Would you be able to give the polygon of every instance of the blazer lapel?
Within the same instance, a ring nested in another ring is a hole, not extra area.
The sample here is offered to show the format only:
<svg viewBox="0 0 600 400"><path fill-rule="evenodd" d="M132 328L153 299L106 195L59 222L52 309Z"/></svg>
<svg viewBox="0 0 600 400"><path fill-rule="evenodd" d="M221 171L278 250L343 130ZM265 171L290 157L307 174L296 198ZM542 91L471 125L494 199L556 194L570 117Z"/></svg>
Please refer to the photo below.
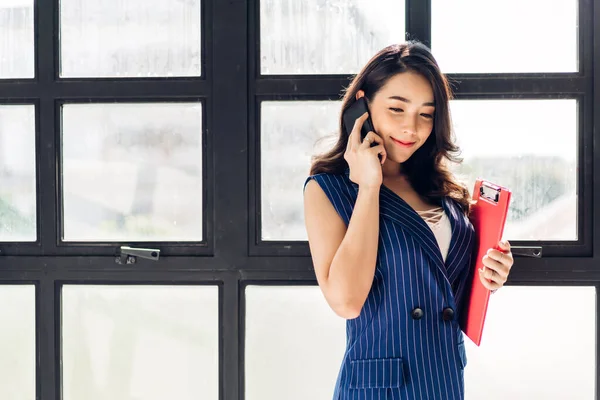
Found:
<svg viewBox="0 0 600 400"><path fill-rule="evenodd" d="M459 251L462 249L471 248L471 242L474 238L472 226L468 218L460 211L459 206L449 199L445 199L443 203L444 208L452 226L452 236L446 261L446 268L449 280L452 284L461 271L461 267L465 261L465 258L469 258L470 254L466 251Z"/></svg>
<svg viewBox="0 0 600 400"><path fill-rule="evenodd" d="M459 208L452 200L444 199L442 205L451 224L452 235L448 253L445 264L438 243L432 230L421 216L399 196L383 184L380 191L380 212L383 217L393 220L405 229L415 240L430 258L446 279L449 284L453 283L460 271L464 258L470 256L465 252L458 251L464 247L465 240L468 244L473 238L468 218L461 213ZM356 197L358 193L358 185L349 179L349 169L346 169L346 178Z"/></svg>
<svg viewBox="0 0 600 400"><path fill-rule="evenodd" d="M380 193L380 211L382 215L398 223L415 239L445 276L447 275L446 269L440 249L434 234L423 218L398 195L383 184Z"/></svg>

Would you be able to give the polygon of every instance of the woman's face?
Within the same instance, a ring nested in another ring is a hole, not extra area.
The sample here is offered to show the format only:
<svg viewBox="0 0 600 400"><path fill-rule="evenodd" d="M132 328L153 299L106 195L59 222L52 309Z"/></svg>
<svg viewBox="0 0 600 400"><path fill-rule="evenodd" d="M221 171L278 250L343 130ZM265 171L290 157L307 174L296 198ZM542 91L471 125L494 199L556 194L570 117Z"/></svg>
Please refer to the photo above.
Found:
<svg viewBox="0 0 600 400"><path fill-rule="evenodd" d="M397 163L402 163L408 160L416 150L424 144L432 132L435 108L433 90L428 80L418 73L407 71L393 76L375 95L369 102L369 110L375 131L382 137L388 160ZM365 93L360 90L357 94L357 98L362 97Z"/></svg>

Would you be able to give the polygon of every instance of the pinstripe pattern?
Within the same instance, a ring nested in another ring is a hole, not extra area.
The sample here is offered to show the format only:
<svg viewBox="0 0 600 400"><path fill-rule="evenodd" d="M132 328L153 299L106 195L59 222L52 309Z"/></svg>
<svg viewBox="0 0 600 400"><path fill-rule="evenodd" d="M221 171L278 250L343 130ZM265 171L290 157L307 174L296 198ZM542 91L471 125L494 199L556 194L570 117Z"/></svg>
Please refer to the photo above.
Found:
<svg viewBox="0 0 600 400"><path fill-rule="evenodd" d="M466 360L462 333L458 324L459 312L465 291L473 239L473 227L452 200L445 199L442 204L452 226L452 239L445 263L435 237L428 225L406 202L383 185L380 194L380 220L379 249L373 285L358 318L347 321L347 339L346 350L335 387L334 400L464 399L463 372ZM317 181L347 226L358 194L358 186L350 181L347 173L342 175L320 174L308 178ZM454 320L444 321L441 314L447 306L455 311ZM422 319L413 319L410 312L417 307L423 310Z"/></svg>

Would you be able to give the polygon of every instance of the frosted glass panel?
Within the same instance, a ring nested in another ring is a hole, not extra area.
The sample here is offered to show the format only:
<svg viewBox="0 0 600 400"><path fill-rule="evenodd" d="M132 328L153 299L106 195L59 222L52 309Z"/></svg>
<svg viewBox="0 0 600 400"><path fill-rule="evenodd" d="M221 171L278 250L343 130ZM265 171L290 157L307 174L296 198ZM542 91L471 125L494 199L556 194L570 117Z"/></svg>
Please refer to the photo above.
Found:
<svg viewBox="0 0 600 400"><path fill-rule="evenodd" d="M432 0L432 50L444 73L499 73L576 72L578 68L578 0L505 0L498 2L475 0Z"/></svg>
<svg viewBox="0 0 600 400"><path fill-rule="evenodd" d="M36 202L36 164L35 105L0 105L0 238L0 242L34 242L37 238L36 217L37 213Z"/></svg>
<svg viewBox="0 0 600 400"><path fill-rule="evenodd" d="M261 74L337 74L356 73L379 50L391 44L405 41L405 1L391 0L262 0L260 2Z"/></svg>
<svg viewBox="0 0 600 400"><path fill-rule="evenodd" d="M61 77L148 77L199 76L201 72L201 60L200 27L201 21L200 0L171 1L159 0L60 0L60 29Z"/></svg>
<svg viewBox="0 0 600 400"><path fill-rule="evenodd" d="M465 162L454 170L472 191L476 177L481 177L508 188L513 192L504 236L510 240L577 240L577 198L578 124L576 99L559 100L456 100L451 102L452 116L458 142ZM553 116L548 119L541 116Z"/></svg>
<svg viewBox="0 0 600 400"><path fill-rule="evenodd" d="M69 285L62 288L62 371L64 400L98 399L189 400L219 400L219 341L218 288L209 286L99 286Z"/></svg>
<svg viewBox="0 0 600 400"><path fill-rule="evenodd" d="M596 320L596 295L594 287L505 287L491 297L481 346L477 347L467 338L465 339L468 361L465 371L466 400L529 400L534 399L555 400L587 400L595 398Z"/></svg>
<svg viewBox="0 0 600 400"><path fill-rule="evenodd" d="M131 104L68 104L63 107L62 158L64 215L64 241L201 241L203 237L202 172L202 107L200 103Z"/></svg>
<svg viewBox="0 0 600 400"><path fill-rule="evenodd" d="M342 103L335 101L306 101L272 102L261 102L261 183L262 205L262 240L306 240L304 221L302 188L309 171L311 155L329 148L334 144L337 138L337 118Z"/></svg>
<svg viewBox="0 0 600 400"><path fill-rule="evenodd" d="M245 373L245 400L282 400L331 399L335 383L345 348L345 320L334 314L327 304L318 286L248 286L246 292Z"/></svg>
<svg viewBox="0 0 600 400"><path fill-rule="evenodd" d="M35 287L31 285L0 285L0 310L0 350L2 354L0 361L0 399L13 400L36 400L36 322Z"/></svg>
<svg viewBox="0 0 600 400"><path fill-rule="evenodd" d="M13 79L34 78L34 0L2 0L0 3L0 79Z"/></svg>

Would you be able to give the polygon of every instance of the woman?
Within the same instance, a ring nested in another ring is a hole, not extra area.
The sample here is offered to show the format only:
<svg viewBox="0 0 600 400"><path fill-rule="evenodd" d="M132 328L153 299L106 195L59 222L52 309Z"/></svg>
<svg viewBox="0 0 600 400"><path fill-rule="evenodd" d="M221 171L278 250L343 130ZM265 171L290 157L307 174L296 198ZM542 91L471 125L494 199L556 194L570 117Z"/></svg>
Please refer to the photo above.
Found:
<svg viewBox="0 0 600 400"><path fill-rule="evenodd" d="M357 120L349 136L340 117L339 140L331 151L315 160L305 186L305 219L311 253L319 285L330 307L339 315L347 319L347 346L334 393L334 399L464 399L463 370L466 364L463 336L458 322L468 286L474 231L469 219L470 196L468 190L457 182L445 165L448 159L456 162L449 109L450 88L429 49L416 41L387 47L374 56L355 78L345 93L341 114L358 98L365 97L370 111ZM484 269L478 272L483 285L493 292L504 285L513 262L509 242L500 242L500 250L490 249L483 259ZM369 113L374 129L361 141L360 130Z"/></svg>

